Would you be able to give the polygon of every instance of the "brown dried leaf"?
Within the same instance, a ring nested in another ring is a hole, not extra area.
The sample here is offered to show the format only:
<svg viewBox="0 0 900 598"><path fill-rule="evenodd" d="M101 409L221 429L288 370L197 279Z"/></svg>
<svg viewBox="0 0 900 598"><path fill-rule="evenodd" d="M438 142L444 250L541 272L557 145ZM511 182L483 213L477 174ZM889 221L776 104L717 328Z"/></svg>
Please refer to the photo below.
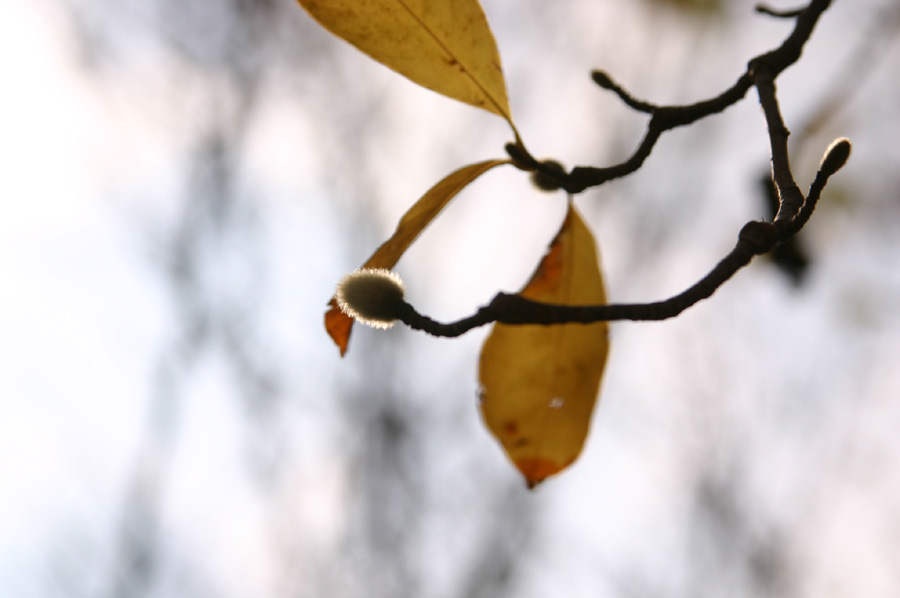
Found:
<svg viewBox="0 0 900 598"><path fill-rule="evenodd" d="M608 352L608 328L605 322L591 324L539 325L495 325L482 350L479 371L481 387L481 413L487 425L531 487L569 466L581 452L588 430ZM566 219L531 279L520 294L533 300L559 304L605 304L605 292L593 236L574 208L570 206Z"/></svg>

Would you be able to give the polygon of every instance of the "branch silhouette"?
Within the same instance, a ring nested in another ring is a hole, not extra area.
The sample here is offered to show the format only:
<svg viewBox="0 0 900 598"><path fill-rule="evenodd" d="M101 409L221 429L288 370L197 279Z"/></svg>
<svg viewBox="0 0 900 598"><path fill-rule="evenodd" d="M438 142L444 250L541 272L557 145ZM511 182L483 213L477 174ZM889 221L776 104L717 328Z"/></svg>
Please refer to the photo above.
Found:
<svg viewBox="0 0 900 598"><path fill-rule="evenodd" d="M705 277L683 292L663 301L638 304L615 304L579 306L550 304L533 301L515 294L500 293L487 305L471 316L452 323L441 323L419 313L405 301L399 304L392 315L412 328L437 336L448 337L460 336L474 328L493 322L509 324L537 324L544 325L621 320L648 321L667 319L678 315L698 302L711 296L716 290L756 256L766 253L798 232L809 219L829 177L842 167L849 156L851 147L847 139L839 139L830 146L823 159L819 170L802 205L790 219L786 217L773 222L749 221L740 231L736 245Z"/></svg>
<svg viewBox="0 0 900 598"><path fill-rule="evenodd" d="M776 9L765 4L758 4L755 8L756 12L779 18L793 18L799 15L805 8L789 9L784 10L780 9Z"/></svg>
<svg viewBox="0 0 900 598"><path fill-rule="evenodd" d="M602 88L613 92L630 108L651 115L645 135L633 154L622 163L606 167L578 166L567 173L553 160L537 161L519 141L505 146L516 167L539 175L542 188L559 189L575 194L639 170L662 133L723 111L743 98L751 87L755 88L765 117L771 151L772 179L778 195L778 210L772 222L749 221L741 230L734 248L703 278L681 293L663 301L645 303L572 306L541 303L513 294L499 292L491 302L472 315L455 322L441 323L419 313L402 299L390 308L392 316L410 327L436 336L455 337L488 323L549 325L619 320L649 321L672 318L709 296L756 256L769 252L795 235L808 221L829 177L839 170L849 157L851 146L847 139L838 139L827 148L818 172L805 197L794 179L790 166L787 140L789 135L780 111L775 82L783 71L798 60L820 17L831 4L831 0L813 0L805 9L781 12L762 6L757 11L777 17L796 19L794 29L778 48L750 59L746 70L731 87L715 97L689 105L659 106L637 99L601 71L594 71L591 78Z"/></svg>

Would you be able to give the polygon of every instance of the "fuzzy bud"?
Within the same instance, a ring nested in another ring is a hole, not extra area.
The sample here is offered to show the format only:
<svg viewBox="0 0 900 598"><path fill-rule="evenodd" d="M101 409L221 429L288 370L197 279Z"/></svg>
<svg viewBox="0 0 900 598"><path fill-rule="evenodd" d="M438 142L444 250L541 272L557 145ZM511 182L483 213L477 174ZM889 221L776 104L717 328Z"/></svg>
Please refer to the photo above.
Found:
<svg viewBox="0 0 900 598"><path fill-rule="evenodd" d="M391 327L399 317L401 308L405 303L404 298L405 286L398 275L386 269L361 268L344 276L338 284L336 295L337 302L342 311L361 323L378 328L386 329Z"/></svg>

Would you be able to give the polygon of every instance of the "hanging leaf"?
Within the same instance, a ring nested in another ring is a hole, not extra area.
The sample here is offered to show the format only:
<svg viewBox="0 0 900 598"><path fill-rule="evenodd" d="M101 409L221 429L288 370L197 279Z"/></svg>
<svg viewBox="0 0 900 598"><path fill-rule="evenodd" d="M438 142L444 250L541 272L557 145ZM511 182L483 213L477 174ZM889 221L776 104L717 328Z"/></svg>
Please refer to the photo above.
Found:
<svg viewBox="0 0 900 598"><path fill-rule="evenodd" d="M412 243L440 212L459 192L483 173L497 166L510 163L508 159L494 159L466 166L454 171L431 188L402 216L393 235L377 249L362 267L392 269L403 254ZM329 303L330 308L325 315L325 323L326 331L338 346L342 356L346 353L353 322L352 318L341 311L333 296Z"/></svg>
<svg viewBox="0 0 900 598"><path fill-rule="evenodd" d="M326 331L338 347L340 352L341 356L345 355L348 348L350 335L352 331L354 320L340 309L335 296L328 302L329 310L325 313L324 320Z"/></svg>
<svg viewBox="0 0 900 598"><path fill-rule="evenodd" d="M480 358L481 412L487 425L531 487L570 465L581 452L588 430L608 352L608 329L605 322L591 324L539 325L510 325L496 324L485 342ZM571 204L566 219L531 279L519 295L538 301L560 304L605 304L605 292L593 236Z"/></svg>
<svg viewBox="0 0 900 598"><path fill-rule="evenodd" d="M500 115L513 126L499 54L494 38L478 0L298 0L301 6L326 29L350 43L374 59L419 84L444 95Z"/></svg>

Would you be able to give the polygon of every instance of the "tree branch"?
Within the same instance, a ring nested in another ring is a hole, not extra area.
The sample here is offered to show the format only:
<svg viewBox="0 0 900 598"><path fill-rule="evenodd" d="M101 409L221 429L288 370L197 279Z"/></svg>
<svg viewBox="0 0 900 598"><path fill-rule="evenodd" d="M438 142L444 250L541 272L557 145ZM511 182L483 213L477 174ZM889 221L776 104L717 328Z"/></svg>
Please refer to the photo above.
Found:
<svg viewBox="0 0 900 598"><path fill-rule="evenodd" d="M518 167L524 170L541 172L543 180L555 183L556 187L574 195L612 180L626 176L638 170L650 154L661 134L667 130L690 124L698 120L723 111L743 99L750 87L761 83L764 87L769 79L772 85L779 74L798 60L819 18L830 5L832 0L813 0L806 8L782 13L764 7L761 11L778 16L791 16L796 18L795 28L778 48L749 60L747 69L732 86L718 96L689 105L661 106L637 99L614 81L608 74L602 71L595 71L590 75L597 85L614 93L628 106L637 111L651 115L645 135L633 154L622 163L607 167L577 166L567 173L550 168L533 157L519 140L506 146L507 152ZM782 122L781 130L788 133Z"/></svg>
<svg viewBox="0 0 900 598"><path fill-rule="evenodd" d="M724 110L744 97L751 86L756 88L766 121L772 157L772 177L778 193L779 208L772 222L751 221L744 225L732 250L702 279L681 293L663 301L638 304L583 305L577 306L539 303L514 294L500 293L488 304L469 317L450 323L441 323L419 313L404 300L398 305L396 317L410 327L436 336L457 337L474 328L490 323L547 325L620 320L648 321L672 318L709 296L757 255L767 253L799 232L810 218L828 178L840 169L849 157L851 146L847 139L836 140L826 151L806 198L794 180L790 167L787 139L789 132L783 121L777 97L775 81L778 75L798 60L820 16L831 5L831 0L813 0L805 9L781 13L763 7L756 10L781 17L796 16L796 24L792 32L778 48L749 60L747 69L730 88L713 98L685 106L658 106L635 98L600 70L591 74L598 86L613 92L627 105L637 111L651 114L646 133L632 156L620 164L604 168L577 167L567 174L553 161L537 162L520 141L507 145L507 152L519 168L540 174L543 189L557 187L573 194L638 170L650 154L663 131L693 123L697 120Z"/></svg>
<svg viewBox="0 0 900 598"><path fill-rule="evenodd" d="M408 303L403 302L395 316L410 327L439 337L457 337L475 328L489 323L550 325L569 323L588 323L619 320L652 321L675 317L700 301L709 297L739 270L748 264L754 256L766 253L798 232L808 220L829 177L845 164L851 150L850 141L840 138L828 148L803 206L792 219L769 223L750 220L740 231L736 245L706 276L685 291L664 301L639 304L616 304L576 306L540 303L514 294L498 293L491 302L471 316L452 323L441 323L419 313Z"/></svg>
<svg viewBox="0 0 900 598"><path fill-rule="evenodd" d="M755 6L756 12L779 18L795 18L806 8L804 7L793 9L781 10L773 8L761 3Z"/></svg>

